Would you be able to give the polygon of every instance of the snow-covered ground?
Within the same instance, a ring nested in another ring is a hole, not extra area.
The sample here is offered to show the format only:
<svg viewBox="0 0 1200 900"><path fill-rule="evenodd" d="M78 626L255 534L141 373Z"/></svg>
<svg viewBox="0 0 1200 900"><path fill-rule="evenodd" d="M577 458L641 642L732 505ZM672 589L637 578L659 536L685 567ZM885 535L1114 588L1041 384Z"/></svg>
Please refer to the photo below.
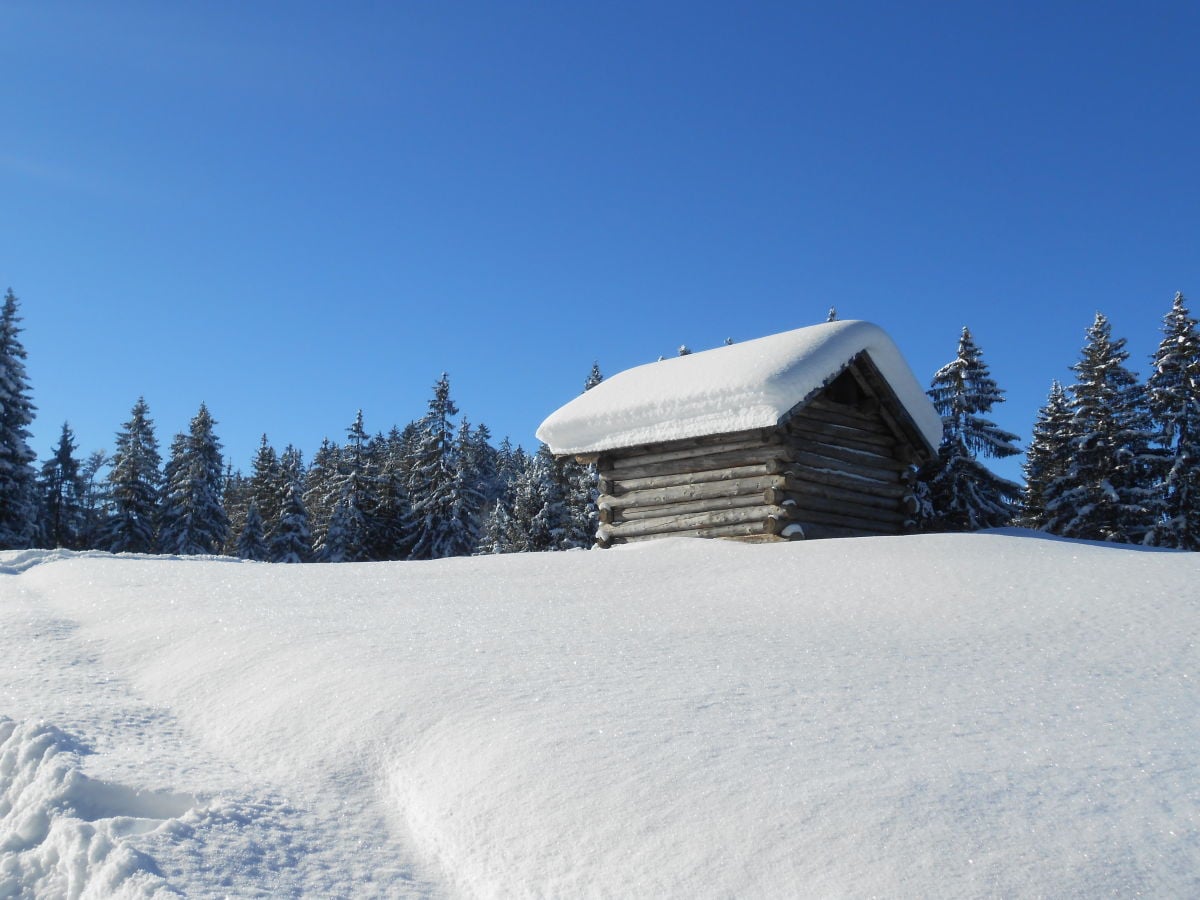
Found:
<svg viewBox="0 0 1200 900"><path fill-rule="evenodd" d="M307 566L39 552L0 553L0 897L285 896L889 897L1200 895L1200 556L1074 543L1015 533L866 539L758 546L678 539L600 551L403 563Z"/></svg>

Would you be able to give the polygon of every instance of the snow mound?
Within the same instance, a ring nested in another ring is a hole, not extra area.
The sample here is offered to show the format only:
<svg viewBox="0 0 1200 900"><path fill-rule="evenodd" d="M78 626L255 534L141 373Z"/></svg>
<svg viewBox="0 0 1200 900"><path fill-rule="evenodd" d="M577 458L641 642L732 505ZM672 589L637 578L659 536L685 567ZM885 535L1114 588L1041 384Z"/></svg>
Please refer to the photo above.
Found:
<svg viewBox="0 0 1200 900"><path fill-rule="evenodd" d="M85 557L107 557L112 555L101 551L84 551L29 549L28 550L12 551L0 554L0 575L18 575L36 566L66 559Z"/></svg>
<svg viewBox="0 0 1200 900"><path fill-rule="evenodd" d="M128 845L127 836L149 832L186 813L197 801L188 795L151 793L90 778L80 771L79 758L84 748L53 725L17 722L0 716L0 896L89 898L112 897L138 898L174 894L152 858Z"/></svg>
<svg viewBox="0 0 1200 900"><path fill-rule="evenodd" d="M793 897L1200 896L1200 685L1200 555L1056 540L1018 532L752 545L676 538L599 552L529 554L410 563L282 566L118 557L61 559L0 581L0 702L13 720L0 720L0 896L140 896L174 889L191 896L436 897Z"/></svg>
<svg viewBox="0 0 1200 900"><path fill-rule="evenodd" d="M936 448L941 438L941 420L893 341L876 324L851 320L812 326L632 368L599 383L546 418L536 434L556 454L592 453L611 449L775 426L786 413L838 375L856 355L865 352L887 381L931 448Z"/></svg>

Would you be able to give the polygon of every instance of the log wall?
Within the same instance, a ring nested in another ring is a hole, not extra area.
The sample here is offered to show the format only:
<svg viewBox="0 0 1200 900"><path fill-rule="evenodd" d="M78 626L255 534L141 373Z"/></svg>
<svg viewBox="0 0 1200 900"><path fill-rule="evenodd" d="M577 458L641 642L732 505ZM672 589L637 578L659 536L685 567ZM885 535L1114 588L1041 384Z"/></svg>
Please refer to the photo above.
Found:
<svg viewBox="0 0 1200 900"><path fill-rule="evenodd" d="M829 388L796 410L778 427L612 451L600 455L599 542L601 546L668 536L722 537L753 541L900 534L915 508L911 487L912 460L918 452L867 382L856 375L855 402L836 402ZM845 400L845 383L835 395Z"/></svg>

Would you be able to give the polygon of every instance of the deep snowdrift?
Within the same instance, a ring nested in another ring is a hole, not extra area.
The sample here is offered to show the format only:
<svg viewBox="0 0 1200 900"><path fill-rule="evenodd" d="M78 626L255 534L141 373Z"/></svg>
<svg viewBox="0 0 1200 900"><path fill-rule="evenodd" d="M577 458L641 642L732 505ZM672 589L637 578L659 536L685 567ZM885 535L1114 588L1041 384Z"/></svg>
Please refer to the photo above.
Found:
<svg viewBox="0 0 1200 900"><path fill-rule="evenodd" d="M301 895L356 896L923 896L1200 894L1200 650L1200 556L995 534L866 539L758 546L678 539L603 551L385 564L302 566L25 552L0 556L0 780L0 896Z"/></svg>

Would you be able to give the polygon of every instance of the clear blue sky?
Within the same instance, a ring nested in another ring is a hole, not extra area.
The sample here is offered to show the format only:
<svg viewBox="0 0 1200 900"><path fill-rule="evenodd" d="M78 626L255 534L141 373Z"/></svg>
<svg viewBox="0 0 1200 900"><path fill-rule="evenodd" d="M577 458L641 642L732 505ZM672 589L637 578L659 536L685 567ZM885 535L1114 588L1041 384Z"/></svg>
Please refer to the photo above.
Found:
<svg viewBox="0 0 1200 900"><path fill-rule="evenodd" d="M530 448L539 421L580 389L594 359L608 375L687 345L696 350L822 321L829 306L888 329L923 382L953 355L960 327L970 325L1009 401L995 418L1025 436L1053 378L1066 379L1096 310L1107 313L1143 375L1175 290L1200 300L1200 6L1194 3L306 3L106 3L9 0L1 6L0 281L21 297L37 418L33 448L45 458L65 418L76 428L81 452L104 448L144 393L164 448L205 400L230 457L245 469L262 432L311 454L325 434L339 440L360 406L372 431L421 416L433 382L446 370L463 413Z"/></svg>

